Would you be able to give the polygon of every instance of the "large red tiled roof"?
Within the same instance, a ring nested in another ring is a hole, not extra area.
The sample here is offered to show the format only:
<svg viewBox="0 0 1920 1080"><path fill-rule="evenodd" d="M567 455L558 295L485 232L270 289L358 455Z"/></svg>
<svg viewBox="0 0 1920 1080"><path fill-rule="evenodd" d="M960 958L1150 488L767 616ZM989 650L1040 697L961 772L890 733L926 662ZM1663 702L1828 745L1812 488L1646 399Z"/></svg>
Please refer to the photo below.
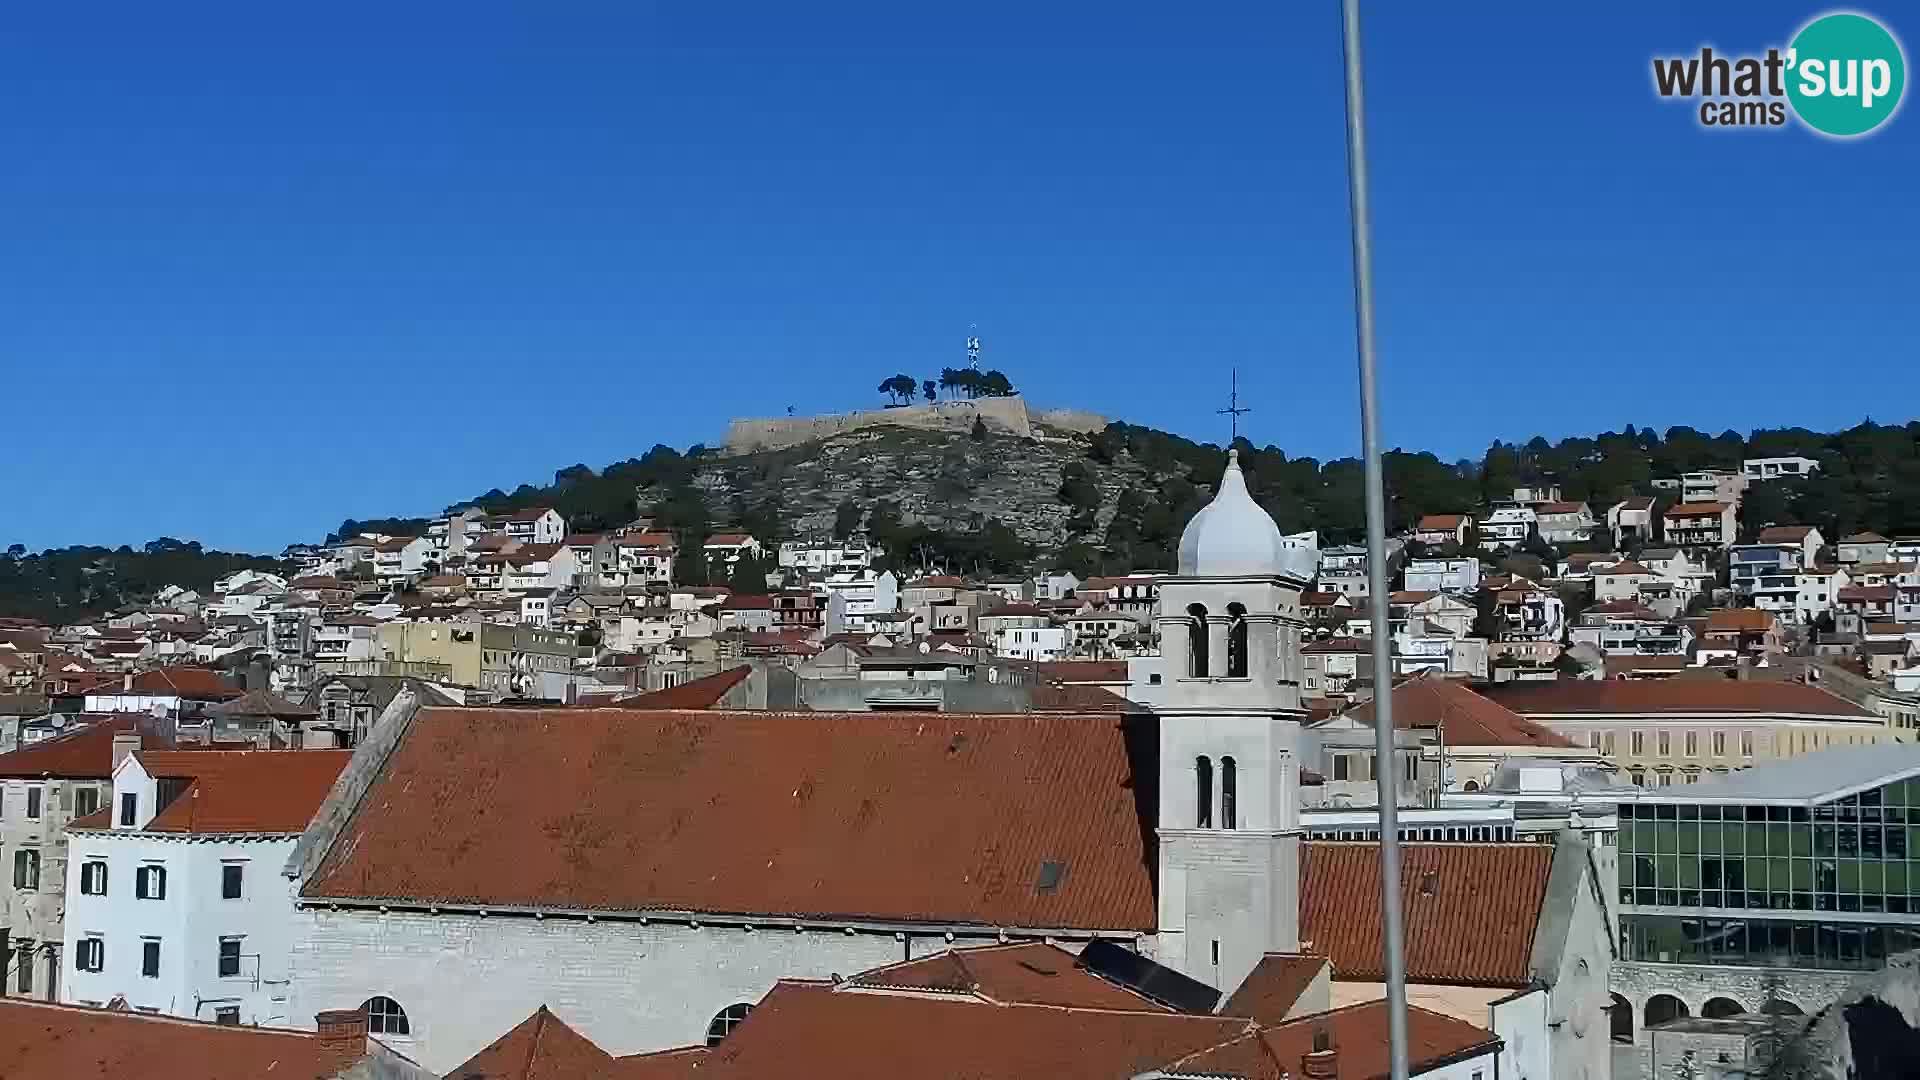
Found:
<svg viewBox="0 0 1920 1080"><path fill-rule="evenodd" d="M614 1059L612 1066L604 1075L612 1080L688 1080L695 1077L701 1080L711 1074L699 1070L708 1062L710 1052L707 1048L695 1046L679 1048Z"/></svg>
<svg viewBox="0 0 1920 1080"><path fill-rule="evenodd" d="M1041 684L1030 689L1030 706L1034 711L1057 712L1116 712L1125 710L1130 702L1118 692L1108 687L1084 684Z"/></svg>
<svg viewBox="0 0 1920 1080"><path fill-rule="evenodd" d="M1767 611L1755 608L1719 609L1708 614L1704 632L1708 634L1754 632L1763 633L1772 629L1776 624L1775 616Z"/></svg>
<svg viewBox="0 0 1920 1080"><path fill-rule="evenodd" d="M1888 602L1894 599L1895 589L1889 584L1879 586L1852 586L1839 589L1836 598L1841 603L1854 602L1866 603L1871 602Z"/></svg>
<svg viewBox="0 0 1920 1080"><path fill-rule="evenodd" d="M198 700L227 700L241 696L240 688L218 673L204 668L179 666L154 669L134 676L128 693L156 695L175 695ZM96 693L113 693L112 687L103 687Z"/></svg>
<svg viewBox="0 0 1920 1080"><path fill-rule="evenodd" d="M1221 1015L1245 1017L1267 1023L1280 1023L1329 962L1325 956L1293 953L1267 953L1256 965L1253 970L1220 1008Z"/></svg>
<svg viewBox="0 0 1920 1080"><path fill-rule="evenodd" d="M658 910L1092 929L1149 929L1156 924L1147 832L1158 802L1145 718L1051 714L803 714L631 710L496 710L428 708L421 710L304 888L306 897L605 910ZM1042 865L1061 863L1058 885L1039 888Z"/></svg>
<svg viewBox="0 0 1920 1080"><path fill-rule="evenodd" d="M94 718L79 729L0 755L0 778L19 779L51 778L109 780L113 769L113 740L115 733L139 730L139 717L128 715L108 718ZM167 744L156 734L142 733L142 748L160 749Z"/></svg>
<svg viewBox="0 0 1920 1080"><path fill-rule="evenodd" d="M1534 934L1542 911L1555 848L1547 844L1517 843L1480 845L1413 843L1402 846L1401 880L1407 972L1409 982L1519 987L1529 984ZM1384 979L1379 906L1381 883L1379 844L1312 841L1303 844L1299 915L1302 947L1330 959L1336 980L1374 982Z"/></svg>
<svg viewBox="0 0 1920 1080"><path fill-rule="evenodd" d="M1490 696L1522 716L1535 717L1565 714L1638 715L1720 713L1782 716L1803 715L1832 716L1878 720L1876 715L1819 687L1794 682L1723 679L1687 680L1562 680L1542 682L1512 682L1490 689Z"/></svg>
<svg viewBox="0 0 1920 1080"><path fill-rule="evenodd" d="M1162 1005L1079 967L1073 954L1047 943L1023 943L979 948L950 950L933 956L874 969L849 979L852 986L980 996L1001 1004L1028 1004L1154 1012L1172 1011Z"/></svg>
<svg viewBox="0 0 1920 1080"><path fill-rule="evenodd" d="M1393 689L1391 700L1395 728L1433 730L1444 729L1446 743L1451 746L1512 746L1574 748L1577 743L1525 718L1453 680L1422 673L1406 679ZM1349 715L1370 726L1374 721L1374 702L1370 700L1350 710Z"/></svg>
<svg viewBox="0 0 1920 1080"><path fill-rule="evenodd" d="M1468 515L1460 514L1429 514L1419 519L1416 526L1417 531L1450 531L1456 529L1470 519Z"/></svg>
<svg viewBox="0 0 1920 1080"><path fill-rule="evenodd" d="M1666 517L1686 517L1719 516L1727 509L1724 504L1716 502L1700 502L1698 503L1679 503L1669 507L1665 513Z"/></svg>
<svg viewBox="0 0 1920 1080"><path fill-rule="evenodd" d="M0 1000L0 1072L10 1078L59 1078L63 1080L117 1080L135 1075L147 1080L319 1080L334 1077L365 1054L355 1052L344 1058L329 1049L312 1033L220 1025L137 1013L8 1000Z"/></svg>
<svg viewBox="0 0 1920 1080"><path fill-rule="evenodd" d="M618 699L615 704L621 707L652 709L710 709L718 706L727 693L751 676L752 667L744 664L672 687Z"/></svg>
<svg viewBox="0 0 1920 1080"><path fill-rule="evenodd" d="M850 1080L947 1077L973 1080L1113 1080L1132 1076L1242 1035L1251 1027L1247 1020L1160 1012L993 1004L970 999L830 988L821 984L783 981L709 1055L696 1076L703 1078L817 1077Z"/></svg>
<svg viewBox="0 0 1920 1080"><path fill-rule="evenodd" d="M1037 664L1037 670L1042 679L1051 682L1078 683L1129 682L1127 663L1123 660L1090 660L1062 661L1042 661Z"/></svg>
<svg viewBox="0 0 1920 1080"><path fill-rule="evenodd" d="M1326 1066L1330 1080L1375 1080L1389 1074L1386 1002L1374 1001L1337 1009L1251 1032L1230 1042L1168 1064L1167 1073L1180 1076L1202 1076L1251 1080L1291 1080L1308 1075L1304 1059L1317 1048L1316 1038L1324 1033L1336 1053ZM1406 1009L1409 1072L1414 1075L1464 1057L1497 1052L1503 1042L1496 1034L1457 1019L1411 1005Z"/></svg>
<svg viewBox="0 0 1920 1080"><path fill-rule="evenodd" d="M145 826L148 831L191 833L299 833L307 827L353 753L345 750L199 750L191 751L142 751L136 758L150 776L191 780L190 784Z"/></svg>

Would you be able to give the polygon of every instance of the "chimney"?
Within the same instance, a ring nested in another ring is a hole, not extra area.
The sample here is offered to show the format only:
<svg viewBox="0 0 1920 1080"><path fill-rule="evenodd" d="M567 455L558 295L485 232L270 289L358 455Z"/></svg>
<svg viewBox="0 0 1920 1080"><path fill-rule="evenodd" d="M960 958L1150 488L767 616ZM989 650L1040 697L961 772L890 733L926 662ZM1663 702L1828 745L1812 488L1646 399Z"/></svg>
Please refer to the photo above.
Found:
<svg viewBox="0 0 1920 1080"><path fill-rule="evenodd" d="M122 762L132 753L141 748L142 738L139 730L115 731L112 741L112 769L116 771Z"/></svg>
<svg viewBox="0 0 1920 1080"><path fill-rule="evenodd" d="M123 681L122 686L123 692L131 692L133 688L134 675L130 672L123 675Z"/></svg>
<svg viewBox="0 0 1920 1080"><path fill-rule="evenodd" d="M1339 1070L1337 1053L1332 1044L1330 1033L1324 1028L1319 1028L1314 1031L1313 1050L1301 1058L1301 1073L1305 1080L1337 1080Z"/></svg>
<svg viewBox="0 0 1920 1080"><path fill-rule="evenodd" d="M317 1038L321 1052L322 1076L333 1076L344 1071L367 1056L368 1021L366 1012L362 1009L322 1011L316 1014Z"/></svg>

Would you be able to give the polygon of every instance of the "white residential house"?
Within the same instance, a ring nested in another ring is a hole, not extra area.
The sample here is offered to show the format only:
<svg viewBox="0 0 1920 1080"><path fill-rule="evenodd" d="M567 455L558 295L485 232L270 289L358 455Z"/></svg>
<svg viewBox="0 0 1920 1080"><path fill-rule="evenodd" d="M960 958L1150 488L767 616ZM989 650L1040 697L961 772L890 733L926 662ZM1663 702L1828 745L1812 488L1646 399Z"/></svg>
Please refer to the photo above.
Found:
<svg viewBox="0 0 1920 1080"><path fill-rule="evenodd" d="M1420 518L1416 524L1413 535L1415 541L1426 545L1453 544L1465 547L1473 519L1468 514L1430 514Z"/></svg>
<svg viewBox="0 0 1920 1080"><path fill-rule="evenodd" d="M433 543L427 537L400 537L381 542L374 547L374 569L376 578L384 582L394 582L417 576L423 572L428 559L434 555Z"/></svg>
<svg viewBox="0 0 1920 1080"><path fill-rule="evenodd" d="M1790 548L1793 553L1793 566L1805 567L1814 565L1826 541L1816 526L1804 525L1776 525L1761 529L1756 535L1756 543Z"/></svg>
<svg viewBox="0 0 1920 1080"><path fill-rule="evenodd" d="M1038 661L1062 659L1066 656L1069 648L1067 627L1054 625L1046 612L1028 603L1012 603L982 613L977 620L978 632L993 642L995 655L1002 657Z"/></svg>
<svg viewBox="0 0 1920 1080"><path fill-rule="evenodd" d="M520 604L519 625L546 627L551 623L551 607L554 594L554 590L547 588L524 590L519 597Z"/></svg>
<svg viewBox="0 0 1920 1080"><path fill-rule="evenodd" d="M1595 600L1600 604L1621 600L1639 601L1642 584L1662 580L1661 575L1636 561L1629 560L1605 568L1595 570L1593 574Z"/></svg>
<svg viewBox="0 0 1920 1080"><path fill-rule="evenodd" d="M1418 620L1428 627L1445 631L1460 639L1469 636L1478 611L1475 606L1445 592L1418 592L1410 591L1392 593L1390 611L1396 619L1404 618L1409 623ZM1370 633L1370 625L1361 633Z"/></svg>
<svg viewBox="0 0 1920 1080"><path fill-rule="evenodd" d="M1819 469L1819 462L1812 457L1790 456L1745 459L1742 464L1742 470L1749 483L1779 479L1803 477Z"/></svg>
<svg viewBox="0 0 1920 1080"><path fill-rule="evenodd" d="M1888 561L1890 557L1890 540L1871 531L1867 531L1843 537L1837 545L1837 558L1839 563L1848 565L1865 562L1870 564Z"/></svg>
<svg viewBox="0 0 1920 1080"><path fill-rule="evenodd" d="M376 659L377 654L377 633L379 621L368 616L356 614L331 614L323 617L313 631L314 658L316 662L359 661Z"/></svg>
<svg viewBox="0 0 1920 1080"><path fill-rule="evenodd" d="M1685 656L1694 639L1691 629L1683 622L1663 617L1646 606L1631 600L1621 600L1596 605L1581 614L1577 623L1570 631L1571 643L1590 646L1609 656Z"/></svg>
<svg viewBox="0 0 1920 1080"><path fill-rule="evenodd" d="M1666 543L1695 549L1726 548L1736 537L1735 509L1732 504L1716 502L1696 503L1677 503L1666 511L1662 519L1663 538Z"/></svg>
<svg viewBox="0 0 1920 1080"><path fill-rule="evenodd" d="M780 569L815 574L834 572L845 573L857 573L870 567L874 558L882 552L862 539L854 538L843 541L783 541L778 550L777 562Z"/></svg>
<svg viewBox="0 0 1920 1080"><path fill-rule="evenodd" d="M61 1002L99 1007L121 998L132 1009L233 1025L292 1027L303 1019L288 1012L289 962L295 918L293 884L280 871L352 753L344 750L250 751L138 751L127 756L114 770L112 799L108 807L69 826L64 957Z"/></svg>
<svg viewBox="0 0 1920 1080"><path fill-rule="evenodd" d="M1750 597L1754 607L1773 613L1783 623L1811 623L1834 610L1840 591L1851 584L1848 572L1840 567L1772 568L1749 580L1744 590Z"/></svg>
<svg viewBox="0 0 1920 1080"><path fill-rule="evenodd" d="M730 568L737 564L743 557L757 560L762 557L763 549L761 543L749 534L732 532L711 534L702 547L710 564L718 563Z"/></svg>
<svg viewBox="0 0 1920 1080"><path fill-rule="evenodd" d="M1563 544L1581 543L1589 539L1597 527L1597 522L1588 504L1584 502L1553 501L1541 503L1533 507L1540 536L1546 543Z"/></svg>
<svg viewBox="0 0 1920 1080"><path fill-rule="evenodd" d="M573 549L562 545L543 544L528 546L504 556L501 588L507 592L523 592L542 589L555 590L572 587L577 576L578 564Z"/></svg>
<svg viewBox="0 0 1920 1080"><path fill-rule="evenodd" d="M1481 576L1481 564L1476 556L1449 558L1418 558L1409 560L1405 573L1405 587L1408 592L1432 592L1469 593L1478 588Z"/></svg>
<svg viewBox="0 0 1920 1080"><path fill-rule="evenodd" d="M1512 502L1528 505L1559 502L1562 498L1561 489L1557 484L1544 483L1530 486L1521 486L1513 489Z"/></svg>
<svg viewBox="0 0 1920 1080"><path fill-rule="evenodd" d="M640 532L614 537L612 566L599 572L597 585L603 589L671 582L677 547L673 534L662 532Z"/></svg>
<svg viewBox="0 0 1920 1080"><path fill-rule="evenodd" d="M1743 473L1735 471L1704 470L1684 474L1681 479L1679 502L1719 502L1738 507L1747 484L1747 479Z"/></svg>
<svg viewBox="0 0 1920 1080"><path fill-rule="evenodd" d="M1066 570L1055 570L1037 575L1031 580L1033 599L1055 601L1068 599L1074 596L1082 583L1080 578Z"/></svg>
<svg viewBox="0 0 1920 1080"><path fill-rule="evenodd" d="M1341 546L1321 549L1316 587L1319 591L1334 592L1359 600L1370 596L1367 549L1361 546Z"/></svg>
<svg viewBox="0 0 1920 1080"><path fill-rule="evenodd" d="M1537 514L1531 506L1503 506L1495 509L1477 524L1481 548L1496 551L1512 551L1523 547L1537 527Z"/></svg>
<svg viewBox="0 0 1920 1080"><path fill-rule="evenodd" d="M843 599L846 625L837 630L829 627L829 633L863 630L869 627L868 616L893 613L900 610L901 592L897 576L891 570L874 574L870 569L857 573L833 573L815 587L815 593L823 598L823 604L837 596Z"/></svg>
<svg viewBox="0 0 1920 1080"><path fill-rule="evenodd" d="M555 509L544 507L533 507L495 518L494 522L509 537L524 544L559 544L566 536L566 521Z"/></svg>
<svg viewBox="0 0 1920 1080"><path fill-rule="evenodd" d="M1624 550L1637 541L1643 543L1654 538L1653 511L1656 500L1647 496L1633 496L1614 504L1607 510L1607 527L1612 533L1615 550Z"/></svg>

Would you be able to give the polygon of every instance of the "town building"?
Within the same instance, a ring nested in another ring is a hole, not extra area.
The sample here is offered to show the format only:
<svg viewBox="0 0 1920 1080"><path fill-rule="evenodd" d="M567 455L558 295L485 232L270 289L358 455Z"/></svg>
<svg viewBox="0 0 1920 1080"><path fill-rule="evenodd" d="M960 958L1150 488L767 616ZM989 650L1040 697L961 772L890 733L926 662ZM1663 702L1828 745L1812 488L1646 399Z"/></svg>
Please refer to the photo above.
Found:
<svg viewBox="0 0 1920 1080"><path fill-rule="evenodd" d="M522 544L560 544L566 536L566 520L555 510L549 507L531 507L492 518L488 523L512 540Z"/></svg>
<svg viewBox="0 0 1920 1080"><path fill-rule="evenodd" d="M1837 561L1844 566L1859 563L1883 563L1890 559L1890 541L1877 533L1866 531L1843 537L1837 545Z"/></svg>
<svg viewBox="0 0 1920 1080"><path fill-rule="evenodd" d="M1584 502L1553 501L1540 503L1533 507L1539 536L1547 543L1562 545L1583 543L1591 537L1598 525L1589 505Z"/></svg>
<svg viewBox="0 0 1920 1080"><path fill-rule="evenodd" d="M1805 477L1818 470L1820 466L1816 458L1788 455L1775 457L1745 459L1742 464L1742 472L1749 483Z"/></svg>
<svg viewBox="0 0 1920 1080"><path fill-rule="evenodd" d="M1667 543L1696 550L1724 548L1734 540L1736 533L1734 504L1719 502L1677 503L1668 509L1662 517L1662 536Z"/></svg>
<svg viewBox="0 0 1920 1080"><path fill-rule="evenodd" d="M1420 518L1414 528L1413 539L1417 542L1429 545L1452 544L1465 548L1473 522L1470 514L1430 514Z"/></svg>
<svg viewBox="0 0 1920 1080"><path fill-rule="evenodd" d="M1530 506L1509 506L1494 507L1489 516L1480 520L1477 527L1480 547L1492 551L1512 551L1523 547L1537 532L1537 515Z"/></svg>
<svg viewBox="0 0 1920 1080"><path fill-rule="evenodd" d="M1460 594L1470 593L1478 588L1481 576L1481 564L1476 556L1446 558L1413 558L1408 561L1404 574L1405 590L1411 592L1438 592Z"/></svg>
<svg viewBox="0 0 1920 1080"><path fill-rule="evenodd" d="M703 545L703 551L710 564L718 570L723 567L728 573L743 558L758 560L763 556L763 545L750 534L737 532L722 532L709 535Z"/></svg>
<svg viewBox="0 0 1920 1080"><path fill-rule="evenodd" d="M65 883L65 970L61 1001L98 1007L118 1000L137 1010L246 1026L286 1027L297 1019L287 1012L292 895L280 869L351 755L343 750L259 751L131 752L115 769L110 804L68 825L69 872Z"/></svg>
<svg viewBox="0 0 1920 1080"><path fill-rule="evenodd" d="M1654 521L1653 516L1655 500L1648 496L1633 496L1612 505L1607 512L1607 527L1612 534L1614 550L1627 551L1635 544L1642 544L1654 539Z"/></svg>

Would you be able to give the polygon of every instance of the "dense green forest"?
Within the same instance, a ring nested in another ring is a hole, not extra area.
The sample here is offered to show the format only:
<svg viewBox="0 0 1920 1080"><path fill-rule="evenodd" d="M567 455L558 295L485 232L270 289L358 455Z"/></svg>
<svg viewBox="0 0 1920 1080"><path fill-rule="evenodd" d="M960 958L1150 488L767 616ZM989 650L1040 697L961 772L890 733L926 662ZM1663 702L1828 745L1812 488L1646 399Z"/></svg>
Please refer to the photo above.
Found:
<svg viewBox="0 0 1920 1080"><path fill-rule="evenodd" d="M55 624L94 615L149 598L162 587L173 584L207 593L215 580L237 570L251 568L283 572L287 567L277 560L246 554L204 550L199 543L165 537L146 543L141 549L77 546L28 554L20 544L9 548L0 562L0 616L32 618Z"/></svg>
<svg viewBox="0 0 1920 1080"><path fill-rule="evenodd" d="M1523 484L1557 483L1566 499L1591 502L1596 513L1628 494L1656 494L1650 481L1703 469L1738 469L1744 458L1804 454L1822 465L1811 477L1754 484L1743 499L1740 526L1745 537L1772 523L1816 524L1830 540L1866 529L1892 535L1920 533L1920 421L1895 426L1867 422L1834 434L1795 428L1709 434L1686 427L1626 430L1551 442L1538 436L1523 444L1496 442L1477 460L1446 461L1428 452L1393 450L1385 460L1391 530L1406 530L1423 514L1471 511ZM1063 465L1055 498L1067 511L1071 538L1060 550L1033 550L1002 523L986 520L945 532L906 519L895 500L841 503L834 528L842 537L859 530L888 550L887 564L899 567L943 566L955 572L1010 573L1061 565L1083 575L1150 568L1173 569L1179 533L1219 479L1225 448L1144 427L1116 422L1086 441L1084 454ZM787 537L778 467L765 465L764 480L717 505L696 481L712 453L697 444L683 453L663 445L598 470L579 463L556 471L551 484L485 492L470 502L496 513L536 505L554 505L579 533L615 528L646 512L691 550L717 529L742 529L770 544ZM162 538L140 550L76 547L30 555L17 545L0 562L0 615L69 619L145 598L165 583L203 589L217 577L240 567L278 565L269 558L201 550L198 544ZM1318 529L1325 543L1357 542L1364 533L1363 470L1358 458L1319 460L1238 441L1253 494L1286 531ZM363 531L418 532L424 518L344 521L334 537ZM744 564L724 583L746 592L764 588L765 564ZM678 570L686 584L708 583L712 569L690 558ZM1127 481L1111 504L1102 495L1116 477ZM1148 486L1133 480L1143 474L1162 478Z"/></svg>

